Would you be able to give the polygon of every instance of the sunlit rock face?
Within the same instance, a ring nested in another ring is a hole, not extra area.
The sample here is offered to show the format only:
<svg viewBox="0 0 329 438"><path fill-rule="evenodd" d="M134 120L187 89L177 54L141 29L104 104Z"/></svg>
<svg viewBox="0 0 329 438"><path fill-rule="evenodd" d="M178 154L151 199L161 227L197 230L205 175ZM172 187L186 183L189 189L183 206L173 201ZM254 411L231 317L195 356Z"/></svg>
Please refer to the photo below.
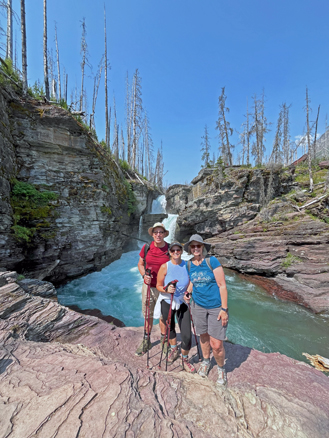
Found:
<svg viewBox="0 0 329 438"><path fill-rule="evenodd" d="M135 180L132 186L137 195L136 214L129 212L127 183L119 167L91 137L69 112L53 105L49 105L36 101L24 101L4 89L0 89L0 111L1 115L0 134L1 163L0 170L1 217L0 234L0 254L1 266L17 270L38 279L48 279L57 284L102 268L121 256L123 247L131 230L138 229L139 214L146 210L153 200L148 186ZM27 226L34 230L28 242L15 238L13 228L17 220L17 214L13 209L11 192L15 179L31 184L38 191L51 191L58 197L50 203L51 207L49 213L39 212Z"/></svg>
<svg viewBox="0 0 329 438"><path fill-rule="evenodd" d="M168 212L178 213L176 237L184 242L192 234L197 233L206 238L218 234L242 224L254 218L260 210L260 206L268 199L268 202L275 197L290 191L293 186L293 178L289 172L272 171L261 169L227 168L221 171L216 170L202 169L199 174L192 182L192 186L171 186L166 193Z"/></svg>
<svg viewBox="0 0 329 438"><path fill-rule="evenodd" d="M142 438L174 436L179 438L189 436L200 438L221 437L250 438L325 437L329 428L329 380L325 375L306 364L276 353L266 354L246 347L225 343L228 384L226 388L216 387L217 368L213 360L208 380L182 371L179 358L164 372L165 364L158 368L160 356L159 330L156 326L152 333L153 346L150 352L150 369L146 369L146 357L135 357L134 352L143 335L143 328L119 328L91 316L82 315L60 305L56 301L24 292L15 279L15 272L2 274L3 282L0 291L0 394L1 414L0 435L49 437L54 436L133 436ZM197 368L198 364L195 344L189 355Z"/></svg>
<svg viewBox="0 0 329 438"><path fill-rule="evenodd" d="M255 282L282 299L293 301L306 307L317 313L329 313L329 226L327 222L328 202L327 198L311 207L312 211L301 210L292 203L291 198L283 196L296 188L294 199L304 203L307 196L306 190L302 191L288 170L229 168L225 168L221 172L213 171L211 175L203 169L188 188L189 192L187 203L186 198L187 186L181 187L173 186L167 190L166 196L179 211L177 223L176 237L185 242L194 233L200 234L212 244L211 253L217 257L223 266L253 276Z"/></svg>

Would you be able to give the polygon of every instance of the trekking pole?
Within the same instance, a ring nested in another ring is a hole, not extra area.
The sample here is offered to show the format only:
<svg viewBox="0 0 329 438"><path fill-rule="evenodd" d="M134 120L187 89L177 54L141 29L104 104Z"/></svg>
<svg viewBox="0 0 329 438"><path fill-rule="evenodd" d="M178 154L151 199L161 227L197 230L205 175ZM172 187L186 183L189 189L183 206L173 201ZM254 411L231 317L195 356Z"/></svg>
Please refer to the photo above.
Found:
<svg viewBox="0 0 329 438"><path fill-rule="evenodd" d="M172 310L172 306L173 296L175 294L171 294L170 308L169 311L168 319L169 319L167 331L167 343L166 360L166 366L165 370L167 371L168 357L169 346L170 340L169 341L170 335L171 317Z"/></svg>
<svg viewBox="0 0 329 438"><path fill-rule="evenodd" d="M147 328L147 368L149 368L149 352L150 332L150 284L148 284L147 291L146 303L146 307L144 325L144 334L146 331L146 326ZM145 269L145 274L149 276L151 276L151 268L147 268L149 269ZM147 325L146 323L147 320Z"/></svg>
<svg viewBox="0 0 329 438"><path fill-rule="evenodd" d="M166 322L166 332L162 342L161 349L160 359L158 367L160 370L161 366L162 358L163 354L163 350L166 340L169 344L170 323L168 327L168 322L170 316L170 321L171 323L171 312L172 306L173 294L171 294L171 298L170 307L168 315ZM170 284L172 284L175 286L178 281L179 280L174 280L165 287L164 288L164 289L166 292ZM168 350L168 343L167 345L167 352ZM168 328L169 326L169 334L168 332ZM167 339L168 336L168 341Z"/></svg>
<svg viewBox="0 0 329 438"><path fill-rule="evenodd" d="M195 338L195 340L197 347L198 355L199 359L199 363L202 359L201 358L200 350L200 347L198 342L196 333L194 324L191 310L190 303L188 303L189 310L191 319L192 326ZM190 293L186 293L186 297L189 298L191 294Z"/></svg>

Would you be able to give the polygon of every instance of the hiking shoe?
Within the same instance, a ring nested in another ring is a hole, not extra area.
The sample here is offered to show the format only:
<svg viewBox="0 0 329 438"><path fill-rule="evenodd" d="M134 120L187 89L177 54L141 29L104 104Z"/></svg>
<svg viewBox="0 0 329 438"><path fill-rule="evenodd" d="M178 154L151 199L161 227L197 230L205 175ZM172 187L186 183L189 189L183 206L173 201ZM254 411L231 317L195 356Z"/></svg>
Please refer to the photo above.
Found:
<svg viewBox="0 0 329 438"><path fill-rule="evenodd" d="M179 352L178 347L174 348L171 348L171 351L168 356L168 364L172 364L179 356Z"/></svg>
<svg viewBox="0 0 329 438"><path fill-rule="evenodd" d="M198 374L202 377L207 377L210 369L210 361L208 362L203 361L200 366L198 370Z"/></svg>
<svg viewBox="0 0 329 438"><path fill-rule="evenodd" d="M218 378L216 382L216 386L220 387L224 387L227 383L227 377L226 370L223 368L219 368L218 366Z"/></svg>
<svg viewBox="0 0 329 438"><path fill-rule="evenodd" d="M163 345L162 340L161 338L161 347L164 355L166 355L167 354L167 350L168 350L168 355L170 354L171 348L170 343L168 348L168 344L166 341Z"/></svg>
<svg viewBox="0 0 329 438"><path fill-rule="evenodd" d="M182 361L182 365L183 369L184 370L190 373L196 373L196 369L195 369L194 365L189 362L188 359L183 357Z"/></svg>
<svg viewBox="0 0 329 438"><path fill-rule="evenodd" d="M145 337L137 349L135 353L136 356L141 356L147 352L147 351L151 349L151 345L152 347L151 341L146 338Z"/></svg>

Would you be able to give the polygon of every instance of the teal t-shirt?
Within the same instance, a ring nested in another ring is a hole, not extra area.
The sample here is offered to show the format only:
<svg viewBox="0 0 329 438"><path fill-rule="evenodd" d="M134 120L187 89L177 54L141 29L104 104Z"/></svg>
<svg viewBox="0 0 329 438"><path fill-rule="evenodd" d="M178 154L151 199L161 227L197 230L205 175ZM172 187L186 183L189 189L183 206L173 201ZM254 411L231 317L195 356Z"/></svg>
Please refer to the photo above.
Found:
<svg viewBox="0 0 329 438"><path fill-rule="evenodd" d="M189 275L190 279L193 284L193 299L195 303L202 307L207 308L216 308L221 306L221 300L219 288L216 282L214 274L210 269L207 264L205 260L198 266L194 265L191 261ZM214 270L221 265L219 261L214 257L210 257L210 264ZM185 268L188 270L187 263Z"/></svg>

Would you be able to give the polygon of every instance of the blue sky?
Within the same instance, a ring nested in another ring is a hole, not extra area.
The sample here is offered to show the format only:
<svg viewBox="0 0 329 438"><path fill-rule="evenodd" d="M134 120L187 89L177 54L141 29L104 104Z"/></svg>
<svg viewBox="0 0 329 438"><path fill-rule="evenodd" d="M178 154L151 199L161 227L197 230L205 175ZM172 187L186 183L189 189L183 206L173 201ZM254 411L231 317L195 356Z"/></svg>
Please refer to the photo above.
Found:
<svg viewBox="0 0 329 438"><path fill-rule="evenodd" d="M142 78L143 104L149 115L155 149L163 142L166 179L171 184L189 182L198 172L201 166L200 144L205 124L209 127L212 149L217 155L218 143L215 125L218 114L217 102L222 86L226 86L227 104L230 108L229 121L236 131L244 120L247 97L251 106L252 95L266 91L266 116L273 124L267 138L267 154L270 154L280 103L290 104L291 138L303 133L305 122L304 103L306 85L309 89L314 120L317 108L321 103L319 133L324 132L329 99L329 59L328 55L329 27L327 23L329 14L329 2L325 0L202 0L118 0L106 1L108 46L108 57L112 67L109 75L110 105L115 94L119 124L124 125L125 79L127 70L131 78L135 69L139 69ZM104 50L103 27L103 0L48 0L48 20L49 46L54 49L54 23L57 22L61 66L69 73L69 96L76 83L80 87L80 61L81 19L86 18L89 59L95 73ZM26 0L28 55L28 76L30 86L37 79L43 80L43 66L42 62L43 0ZM99 139L105 138L103 78L96 113L96 126ZM92 98L92 72L88 70L86 83L89 103ZM13 0L13 8L19 14L19 0ZM231 139L233 143L239 142L236 132ZM15 23L16 35L20 37L19 26ZM1 25L5 28L5 16L1 16ZM236 146L235 156L240 147Z"/></svg>

